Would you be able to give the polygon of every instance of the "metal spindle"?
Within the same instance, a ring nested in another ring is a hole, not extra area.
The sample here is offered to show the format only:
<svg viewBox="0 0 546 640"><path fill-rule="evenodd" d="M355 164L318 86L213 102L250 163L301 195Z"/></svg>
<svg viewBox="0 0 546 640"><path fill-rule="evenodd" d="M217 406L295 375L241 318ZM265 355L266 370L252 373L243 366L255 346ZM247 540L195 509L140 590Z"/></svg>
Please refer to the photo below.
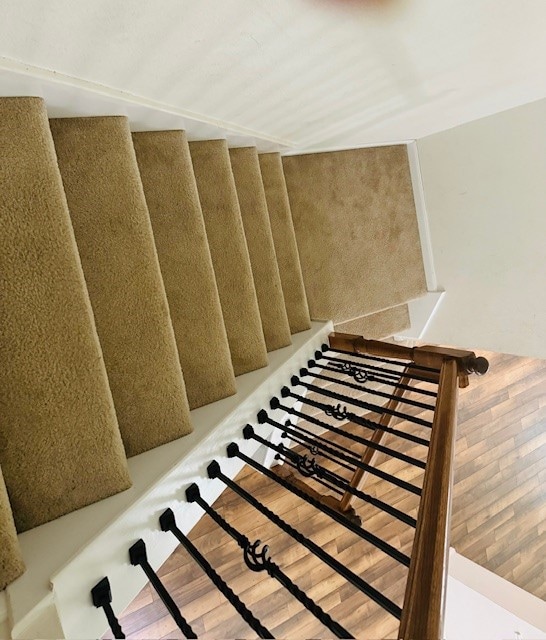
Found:
<svg viewBox="0 0 546 640"><path fill-rule="evenodd" d="M182 531L178 528L173 511L168 508L160 517L159 521L162 531L167 532L171 532L199 565L215 586L226 598L248 625L257 633L260 638L271 638L275 637L271 633L253 614L239 598Z"/></svg>
<svg viewBox="0 0 546 640"><path fill-rule="evenodd" d="M306 389L351 405L382 415L388 415L395 416L416 424L430 428L432 427L432 422L415 416L411 416L397 410L367 402L359 399L349 397L326 388L322 388L314 384L301 381L298 376L292 376L291 381L292 386L302 386Z"/></svg>
<svg viewBox="0 0 546 640"><path fill-rule="evenodd" d="M316 479L322 479L345 491L350 493L377 508L405 523L413 527L416 527L416 520L412 517L385 502L366 493L355 487L350 486L350 484L336 473L319 465L314 458L310 459L286 448L282 445L277 445L268 441L257 434L255 432L251 425L247 425L243 431L244 439L253 439L269 448L279 454L283 455L291 460L302 475ZM369 537L374 535L368 532Z"/></svg>
<svg viewBox="0 0 546 640"><path fill-rule="evenodd" d="M351 463L363 470L394 485L404 489L416 495L421 496L421 489L410 483L370 465L357 458L348 457L347 460ZM307 416L296 411L291 411L295 415L299 415L314 423L318 422L320 427L320 421L316 420L309 416ZM326 450L326 445L317 442L316 447L320 449ZM330 426L325 423L323 423L326 429ZM340 457L340 453L336 453L336 457Z"/></svg>
<svg viewBox="0 0 546 640"><path fill-rule="evenodd" d="M341 490L336 487L332 486L325 481L320 478L316 477L313 480L328 490L336 494L342 498L345 492ZM289 467L299 472L300 472L296 464L294 464L290 458L283 458L280 454L276 454L275 457L276 460L280 460Z"/></svg>
<svg viewBox="0 0 546 640"><path fill-rule="evenodd" d="M349 411L344 407L325 404L293 392L290 388L285 386L281 390L281 396L284 398L291 397L306 405L319 409L329 416L331 416L341 421L348 421L368 429L374 430L380 430L391 434L406 440L428 447L429 443L427 439L390 427L380 424ZM314 424L330 429L331 425L291 408L286 408L287 412L299 417L301 417Z"/></svg>
<svg viewBox="0 0 546 640"><path fill-rule="evenodd" d="M264 544L260 551L260 539L252 542L230 524L201 497L199 488L194 482L186 491L187 502L195 502L227 533L234 539L242 550L245 563L250 570L258 572L264 571L271 577L275 579L309 611L323 624L339 638L353 638L351 634L338 623L299 588L268 555L268 546Z"/></svg>
<svg viewBox="0 0 546 640"><path fill-rule="evenodd" d="M319 352L315 352L315 359L325 358L331 361L346 364L348 363L356 367L382 374L387 377L391 377L399 380L403 377L407 377L414 380L433 384L437 384L437 380L431 377L438 375L438 371L431 372L429 376L424 374L422 375L414 372L414 365L411 363L403 363L403 367L408 367L409 370L400 372L382 368L370 364L366 362L358 362L345 360ZM351 353L336 351L334 352L346 355L357 355Z"/></svg>
<svg viewBox="0 0 546 640"><path fill-rule="evenodd" d="M401 608L333 557L312 541L308 539L300 532L287 523L279 516L263 505L250 494L222 473L220 465L214 460L207 468L209 478L219 478L225 485L236 493L248 503L263 514L272 522L290 536L305 547L355 587L367 595L389 613L399 620L401 616ZM230 451L234 453L233 446Z"/></svg>
<svg viewBox="0 0 546 640"><path fill-rule="evenodd" d="M401 389L412 393L424 395L435 398L437 397L437 392L431 390L413 386L400 382L404 375L389 376L379 371L372 371L367 369L358 363L347 362L336 358L326 357L320 352L315 352L316 359L312 359L308 361L308 368L318 367L322 369L336 373L342 372L351 375L356 381L360 382L365 378L372 381L392 386L396 389ZM321 363L316 363L318 359L322 359ZM326 364L323 360L327 360Z"/></svg>
<svg viewBox="0 0 546 640"><path fill-rule="evenodd" d="M368 531L360 527L327 505L320 502L303 491L291 484L251 458L242 453L236 443L232 443L227 447L228 457L237 457L253 468L321 511L346 528L371 544L405 566L409 566L410 558L389 544ZM256 435L256 439L264 445L268 442ZM246 433L250 433L249 429L250 425L245 426ZM302 473L305 473L305 468L302 469ZM272 447L277 446L270 443ZM311 468L308 473L311 475ZM280 452L284 454L286 450Z"/></svg>
<svg viewBox="0 0 546 640"><path fill-rule="evenodd" d="M411 361L403 360L396 360L385 358L386 357L374 356L358 352L350 352L333 348L325 342L321 347L322 352L329 352L329 351L342 354L356 357L362 359L381 362L397 366L410 366L415 369L430 372L439 373L439 369L422 365L419 365Z"/></svg>
<svg viewBox="0 0 546 640"><path fill-rule="evenodd" d="M106 617L111 630L115 639L125 639L126 637L112 607L112 596L110 583L107 577L105 577L92 588L91 593L93 605L98 608L102 608Z"/></svg>
<svg viewBox="0 0 546 640"><path fill-rule="evenodd" d="M399 452L386 446L362 438L364 444L369 447L417 467L424 469L426 468L426 463L414 457ZM310 436L322 443L325 439L318 436L297 425L292 425L288 420L284 426L276 421L269 418L266 411L263 410L258 413L258 422L262 423L262 420L269 423L278 428L286 430L288 433L292 429L300 429L308 434L305 438L303 434L298 436L308 441ZM351 451L345 449L347 453L354 455ZM347 459L337 455L343 460ZM328 443L331 445L335 443Z"/></svg>
<svg viewBox="0 0 546 640"><path fill-rule="evenodd" d="M330 376L326 376L322 374L311 374L305 367L300 370L300 376L303 377L309 376L314 378L341 385L342 386L390 400L395 399L400 403L426 410L434 411L435 406L431 404L418 401L402 396L396 397L389 393L352 383L342 379L337 379ZM369 378L362 377L359 382L369 381ZM342 370L338 372L348 374L350 371ZM320 366L315 364L315 367L322 369Z"/></svg>
<svg viewBox="0 0 546 640"><path fill-rule="evenodd" d="M147 557L146 546L143 540L139 539L129 550L129 555L130 561L133 566L140 566L143 570L154 589L165 606L178 627L188 639L196 639L197 636L191 627L182 615L178 607L170 595L160 579L149 563Z"/></svg>

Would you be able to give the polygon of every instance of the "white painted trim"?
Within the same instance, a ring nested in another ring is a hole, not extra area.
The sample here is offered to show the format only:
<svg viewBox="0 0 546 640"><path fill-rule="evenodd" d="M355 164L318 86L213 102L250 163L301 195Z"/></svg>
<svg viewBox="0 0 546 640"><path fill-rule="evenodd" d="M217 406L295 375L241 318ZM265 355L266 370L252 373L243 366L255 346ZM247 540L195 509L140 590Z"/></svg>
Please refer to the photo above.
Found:
<svg viewBox="0 0 546 640"><path fill-rule="evenodd" d="M4 640L4 638L9 638L8 632L10 627L9 622L9 609L8 605L7 592L4 590L0 592L0 640Z"/></svg>
<svg viewBox="0 0 546 640"><path fill-rule="evenodd" d="M546 602L522 589L457 553L455 549L451 547L449 563L449 576L455 579L474 591L482 595L522 620L546 633Z"/></svg>
<svg viewBox="0 0 546 640"><path fill-rule="evenodd" d="M394 339L401 340L421 340L425 334L445 295L445 291L429 291L424 296L407 302L410 319L410 327L396 335Z"/></svg>
<svg viewBox="0 0 546 640"><path fill-rule="evenodd" d="M216 139L227 139L230 147L245 146L257 146L260 152L277 151L296 145L293 141L274 137L230 122L217 119L172 105L163 103L89 81L23 63L4 57L0 57L0 96L38 96L44 98L50 117L64 117L110 115L125 115L130 119L132 131L175 129L185 129L190 140Z"/></svg>
<svg viewBox="0 0 546 640"><path fill-rule="evenodd" d="M428 291L437 291L438 284L434 261L432 240L426 207L426 204L418 152L417 141L412 141L407 146L408 158L413 189L421 246L422 250L424 267L427 286Z"/></svg>
<svg viewBox="0 0 546 640"><path fill-rule="evenodd" d="M325 153L358 149L391 146L399 146L401 145L408 146L416 141L412 140L393 140L391 141L369 143L364 143L351 146L347 145L332 146L326 147L320 147L296 148L288 149L282 152L282 156L306 155L310 154Z"/></svg>
<svg viewBox="0 0 546 640"><path fill-rule="evenodd" d="M193 434L130 459L129 464L133 488L22 534L19 538L27 569L26 573L8 587L13 619L13 638L27 638L53 596L65 637L73 639L102 636L106 628L104 614L91 605L89 589L107 574L112 585L114 610L119 613L131 602L146 582L145 574L128 564L128 549L140 536L145 540L151 565L158 568L177 546L174 537L159 531L158 517L168 506L174 510L179 527L187 534L203 515L198 506L185 502L184 489L193 482L198 482L204 499L214 501L225 487L219 480L207 480L206 467L211 460L217 459L226 475L233 477L243 466L239 460L225 458L225 445L233 440L239 442L246 453L264 455L255 442L242 440L242 428L247 422L255 424L256 414L307 361L327 338L332 329L332 323L314 323L310 330L294 335L292 345L269 354L269 367L237 377L237 395L192 411ZM260 433L268 438L267 425L260 425Z"/></svg>

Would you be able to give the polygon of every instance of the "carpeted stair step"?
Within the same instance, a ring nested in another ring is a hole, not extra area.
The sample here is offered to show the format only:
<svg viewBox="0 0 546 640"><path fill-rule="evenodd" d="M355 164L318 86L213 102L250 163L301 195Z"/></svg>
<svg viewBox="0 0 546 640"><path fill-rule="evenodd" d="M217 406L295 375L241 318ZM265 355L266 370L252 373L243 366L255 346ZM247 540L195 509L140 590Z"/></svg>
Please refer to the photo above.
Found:
<svg viewBox="0 0 546 640"><path fill-rule="evenodd" d="M17 578L24 572L25 568L18 540L12 512L1 469L0 470L0 591Z"/></svg>
<svg viewBox="0 0 546 640"><path fill-rule="evenodd" d="M18 531L26 530L128 488L130 481L110 390L64 194L44 104L40 98L0 98L0 306L2 313L0 336L0 460Z"/></svg>
<svg viewBox="0 0 546 640"><path fill-rule="evenodd" d="M195 408L234 394L236 390L235 378L200 204L187 141L184 131L138 132L132 136L151 221L162 274L167 296L190 407Z"/></svg>
<svg viewBox="0 0 546 640"><path fill-rule="evenodd" d="M164 287L162 280L150 222L127 119L123 117L96 117L90 118L53 119L51 125L68 204L106 366L123 441L128 456L133 456L187 434L191 431L188 403Z"/></svg>
<svg viewBox="0 0 546 640"><path fill-rule="evenodd" d="M380 339L390 337L408 329L411 325L409 314L409 309L407 304L403 304L372 314L367 315L341 324L335 325L335 331L354 334L361 335L369 339Z"/></svg>
<svg viewBox="0 0 546 640"><path fill-rule="evenodd" d="M317 320L332 320L337 324L407 302L424 294L427 290L409 165L406 146L394 146L289 156L282 158L311 317Z"/></svg>
<svg viewBox="0 0 546 640"><path fill-rule="evenodd" d="M268 352L291 345L291 334L287 316L271 229L256 147L230 149L230 156L248 249L264 335Z"/></svg>
<svg viewBox="0 0 546 640"><path fill-rule="evenodd" d="M248 251L227 144L224 139L190 143L190 151L208 238L235 374L239 375L268 365L267 353Z"/></svg>
<svg viewBox="0 0 546 640"><path fill-rule="evenodd" d="M311 324L298 251L282 163L280 153L267 153L259 156L260 166L274 244L291 334L309 329Z"/></svg>

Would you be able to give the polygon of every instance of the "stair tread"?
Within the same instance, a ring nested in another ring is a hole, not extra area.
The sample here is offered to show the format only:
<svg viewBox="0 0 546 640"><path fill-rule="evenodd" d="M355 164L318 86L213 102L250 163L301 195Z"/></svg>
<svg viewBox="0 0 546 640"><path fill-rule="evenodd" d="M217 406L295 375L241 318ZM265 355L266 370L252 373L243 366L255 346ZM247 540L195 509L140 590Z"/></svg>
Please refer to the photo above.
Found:
<svg viewBox="0 0 546 640"><path fill-rule="evenodd" d="M260 166L272 233L283 291L287 314L291 332L296 333L309 329L311 325L309 312L290 207L283 170L281 157L279 153L269 153L259 155Z"/></svg>
<svg viewBox="0 0 546 640"><path fill-rule="evenodd" d="M338 332L361 335L369 339L380 339L390 337L411 327L408 304L403 304L371 314L365 315L347 322L335 325L334 329Z"/></svg>
<svg viewBox="0 0 546 640"><path fill-rule="evenodd" d="M236 393L235 377L209 248L187 140L184 131L138 132L132 136L151 221L162 274L167 296L189 403L191 410Z"/></svg>
<svg viewBox="0 0 546 640"><path fill-rule="evenodd" d="M315 319L331 319L337 324L407 302L424 294L427 288L406 145L398 145L289 156L282 158L311 317Z"/></svg>
<svg viewBox="0 0 546 640"><path fill-rule="evenodd" d="M0 205L0 243L2 247L2 267L0 271L0 305L3 315L0 343L2 362L0 369L0 460L18 531L26 530L128 488L130 484L125 456L83 275L75 243L44 104L40 98L2 99L0 103L0 182L2 186Z"/></svg>
<svg viewBox="0 0 546 640"><path fill-rule="evenodd" d="M248 147L231 149L230 156L254 280L267 351L272 351L291 344L291 336L273 240L258 157L257 148Z"/></svg>
<svg viewBox="0 0 546 640"><path fill-rule="evenodd" d="M211 140L200 142L191 142L189 146L209 243L235 374L239 375L266 366L268 362L265 342L250 262L226 140Z"/></svg>
<svg viewBox="0 0 546 640"><path fill-rule="evenodd" d="M187 434L191 431L189 409L164 287L162 280L150 222L127 119L123 117L56 118L50 122L75 235L94 313L120 429L127 454L133 456Z"/></svg>

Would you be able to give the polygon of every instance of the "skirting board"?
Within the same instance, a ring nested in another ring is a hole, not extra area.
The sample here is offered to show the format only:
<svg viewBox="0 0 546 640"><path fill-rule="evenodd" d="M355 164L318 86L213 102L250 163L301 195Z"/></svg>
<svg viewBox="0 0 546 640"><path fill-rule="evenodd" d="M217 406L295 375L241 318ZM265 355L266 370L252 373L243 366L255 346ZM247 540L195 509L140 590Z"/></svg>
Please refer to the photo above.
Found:
<svg viewBox="0 0 546 640"><path fill-rule="evenodd" d="M191 482L198 482L205 500L214 501L224 489L223 482L207 479L206 467L212 459L218 460L225 474L233 478L243 466L239 459L226 459L225 446L232 441L238 441L246 454L254 455L258 443L242 440L242 429L247 422L255 424L257 410L268 406L269 400L314 354L332 330L332 323L314 323L310 330L294 335L292 345L269 354L269 367L237 377L238 394L192 412L193 434L130 459L129 466L134 485L129 490L22 534L20 540L28 571L7 589L14 623L12 634L14 639L29 637L28 631L41 613L41 606L51 597L50 584L65 637L73 639L102 636L107 627L103 612L92 607L89 590L104 576L108 576L112 585L114 611L120 614L146 583L144 573L128 563L128 549L139 537L145 540L151 565L158 569L178 544L174 537L159 530L158 517L168 506L174 510L180 529L188 533L203 514L197 505L185 503L184 491Z"/></svg>
<svg viewBox="0 0 546 640"><path fill-rule="evenodd" d="M421 340L440 305L445 295L445 291L429 291L423 296L408 302L410 321L410 328L395 336L395 340L403 341L404 340Z"/></svg>

